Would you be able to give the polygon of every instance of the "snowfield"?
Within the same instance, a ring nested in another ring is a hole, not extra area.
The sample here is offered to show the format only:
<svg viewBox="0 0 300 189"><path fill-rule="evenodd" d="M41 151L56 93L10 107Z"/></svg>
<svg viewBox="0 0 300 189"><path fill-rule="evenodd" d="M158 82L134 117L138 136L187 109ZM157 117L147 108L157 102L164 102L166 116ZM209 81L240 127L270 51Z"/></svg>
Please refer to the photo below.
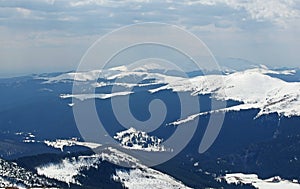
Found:
<svg viewBox="0 0 300 189"><path fill-rule="evenodd" d="M55 179L66 183L71 185L71 183L81 185L75 178L75 176L79 175L81 170L88 170L92 167L97 168L97 167L100 162L100 158L97 156L81 156L77 159L75 158L69 159L65 158L67 159L62 160L62 162L58 164L51 164L36 168L37 172L39 175L43 175L49 178Z"/></svg>
<svg viewBox="0 0 300 189"><path fill-rule="evenodd" d="M52 188L58 185L44 178L40 177L34 173L27 170L23 168L18 166L16 163L7 161L2 159L0 159L0 188L13 187L24 188L42 188L40 187Z"/></svg>
<svg viewBox="0 0 300 189"><path fill-rule="evenodd" d="M165 90L170 90L174 92L188 92L192 95L202 95L211 94L215 99L224 101L229 100L237 101L243 104L240 105L214 110L210 112L199 112L199 113L173 123L175 125L191 121L201 115L211 113L215 111L237 111L249 109L260 109L256 117L272 113L276 113L280 115L288 117L295 116L300 116L300 82L287 82L267 74L272 74L291 75L295 73L295 70L291 70L275 71L263 66L260 67L232 73L225 75L212 75L198 76L190 78L181 76L167 75L164 70L156 73L149 71L150 67L145 66L140 69L138 68L131 70L123 66L106 70L98 71L100 70L84 72L63 74L52 78L43 78L46 83L59 82L71 82L73 80L81 82L86 82L85 84L91 87L98 88L104 87L108 85L113 86L121 86L125 88L124 91L120 91L109 94L63 94L60 98L76 98L82 100L93 98L105 99L117 96L129 95L133 93L132 87L137 87L152 86L149 92L154 93ZM98 83L97 80L98 76L107 81ZM140 81L148 81L145 83L141 84Z"/></svg>
<svg viewBox="0 0 300 189"><path fill-rule="evenodd" d="M71 139L58 139L54 141L50 141L46 140L43 142L48 146L59 149L63 152L64 150L62 149L66 146L68 147L75 146L82 146L87 147L93 149L101 146L103 145L95 143L87 142L79 142L77 138L73 138Z"/></svg>
<svg viewBox="0 0 300 189"><path fill-rule="evenodd" d="M55 149L59 149L63 152L64 151L64 147L81 146L86 147L92 149L97 148L103 145L101 145L101 144L89 142L82 142L77 140L79 139L75 138L71 138L73 139L57 139L54 141L45 140L43 141L33 140L27 139L22 141L25 143L43 143L50 147L57 148Z"/></svg>
<svg viewBox="0 0 300 189"><path fill-rule="evenodd" d="M194 95L199 95L212 94L215 99L222 100L234 100L242 103L245 105L240 105L224 109L224 111L238 111L242 109L249 109L256 108L261 110L257 116L265 115L263 114L277 113L288 117L291 116L300 116L300 82L287 82L264 74L268 73L268 71L261 69L252 69L241 72L238 72L227 75L216 75L200 76L189 79L178 80L174 83L170 82L165 86L149 91L154 93L159 91L168 89L177 92L190 92Z"/></svg>
<svg viewBox="0 0 300 189"><path fill-rule="evenodd" d="M147 167L139 163L139 161L135 158L118 150L111 147L107 147L105 151L89 156L80 156L77 158L66 158L62 160L62 162L55 164L50 164L42 166L36 168L38 174L64 182L68 184L74 183L72 184L82 185L76 178L77 175L82 175L81 171L85 170L89 170L91 168L98 168L102 161L107 161L111 163L119 165L123 163L130 165L131 168L129 172L122 170L116 169L116 173L112 177L116 182L120 182L125 187L130 189L141 188L173 188L189 188L185 186L185 185L168 175Z"/></svg>
<svg viewBox="0 0 300 189"><path fill-rule="evenodd" d="M250 184L259 189L300 189L300 184L296 181L293 182L281 179L280 177L273 177L265 180L259 179L257 175L255 174L247 174L239 173L235 173L233 174L227 174L223 177L218 178L221 179L225 179L227 183L231 184L236 183L234 184L242 183L246 184Z"/></svg>
<svg viewBox="0 0 300 189"><path fill-rule="evenodd" d="M171 189L188 189L190 188L184 185L180 182L175 180L171 177L158 171L148 168L146 169L136 169L128 171L122 170L116 170L116 175L113 176L113 179L122 183L125 188L132 189L152 189L156 188Z"/></svg>
<svg viewBox="0 0 300 189"><path fill-rule="evenodd" d="M131 94L133 92L127 91L129 92L123 91L125 92L119 92L108 94L79 94L75 95L69 94L64 94L60 95L60 98L65 99L70 98L74 98L78 99L82 101L90 99L97 99L95 98L102 99L106 99L111 98L117 96L123 96ZM75 106L73 105L75 104L71 105L71 106Z"/></svg>

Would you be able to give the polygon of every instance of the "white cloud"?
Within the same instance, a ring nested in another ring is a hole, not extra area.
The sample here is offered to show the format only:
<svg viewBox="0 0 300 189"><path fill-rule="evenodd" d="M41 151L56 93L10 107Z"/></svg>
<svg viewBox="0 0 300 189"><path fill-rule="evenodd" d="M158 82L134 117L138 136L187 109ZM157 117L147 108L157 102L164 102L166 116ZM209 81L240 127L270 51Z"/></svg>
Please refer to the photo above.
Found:
<svg viewBox="0 0 300 189"><path fill-rule="evenodd" d="M254 19L260 21L269 20L275 23L280 25L285 24L286 21L287 23L287 19L295 18L299 16L299 11L293 8L294 2L295 1L289 0L275 0L261 1L257 0L247 1L243 3L239 3L239 1L235 0L230 0L228 4L237 9L244 9L248 12L252 19Z"/></svg>
<svg viewBox="0 0 300 189"><path fill-rule="evenodd" d="M97 37L120 27L138 22L160 22L178 25L191 31L206 41L211 49L223 56L236 56L252 60L255 56L261 62L267 64L279 63L283 60L292 64L299 64L300 58L297 52L299 46L300 0L294 0L185 0L181 1L169 0L120 0L38 0L0 0L0 38L2 59L8 62L25 62L26 57L34 55L40 58L36 60L28 59L28 65L35 67L39 60L49 56L58 67L64 64L72 64L73 59L68 62L56 53L62 53L56 50L40 53L35 53L36 49L49 48L60 48L68 52L73 48L83 49L93 42ZM264 59L258 57L269 57ZM280 47L285 44L285 48ZM1 70L4 65L0 65Z"/></svg>
<svg viewBox="0 0 300 189"><path fill-rule="evenodd" d="M18 12L24 16L26 17L30 15L31 13L31 11L27 9L23 8L21 8L17 7L16 10Z"/></svg>
<svg viewBox="0 0 300 189"><path fill-rule="evenodd" d="M216 25L214 24L207 24L209 25L199 26L192 26L187 28L189 31L197 33L199 32L203 32L218 33L224 33L222 32L230 33L239 32L242 30L236 27L231 26L227 27L216 27Z"/></svg>
<svg viewBox="0 0 300 189"><path fill-rule="evenodd" d="M114 7L120 5L130 5L130 3L149 3L152 1L148 0L125 0L121 1L111 0L78 0L70 2L70 5L74 7L80 6L95 5L106 6L110 6Z"/></svg>
<svg viewBox="0 0 300 189"><path fill-rule="evenodd" d="M71 0L70 5L74 7L80 6L91 5L104 5L110 2L107 0L78 0L76 1L72 1Z"/></svg>
<svg viewBox="0 0 300 189"><path fill-rule="evenodd" d="M53 5L56 1L57 0L46 0L46 3Z"/></svg>
<svg viewBox="0 0 300 189"><path fill-rule="evenodd" d="M247 12L251 19L258 21L270 21L273 23L284 26L286 22L290 19L299 18L300 14L299 10L295 8L296 0L267 0L269 1L253 0L244 1L238 0L211 0L191 1L189 0L184 2L185 5L191 6L198 5L215 6L220 4L224 4L236 10L243 10Z"/></svg>
<svg viewBox="0 0 300 189"><path fill-rule="evenodd" d="M58 19L58 20L63 21L77 21L80 19L78 17L72 16L63 16L59 18Z"/></svg>

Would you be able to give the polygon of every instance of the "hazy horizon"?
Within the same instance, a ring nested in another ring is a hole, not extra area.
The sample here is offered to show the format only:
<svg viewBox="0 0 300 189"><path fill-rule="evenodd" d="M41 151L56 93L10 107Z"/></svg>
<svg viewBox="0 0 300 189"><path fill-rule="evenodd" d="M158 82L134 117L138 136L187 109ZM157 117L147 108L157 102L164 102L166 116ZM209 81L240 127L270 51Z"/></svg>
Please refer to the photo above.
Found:
<svg viewBox="0 0 300 189"><path fill-rule="evenodd" d="M135 0L118 1L110 0L67 1L45 0L38 1L32 0L25 1L15 0L2 0L0 4L0 39L1 43L0 52L1 59L0 70L0 78L37 73L76 70L81 58L89 47L100 37L114 30L127 25L145 22L159 22L176 25L187 30L203 40L216 57L231 57L244 59L258 64L262 64L272 67L299 67L300 57L298 50L300 46L300 2L295 0L274 0L263 2L255 0L247 1L240 1L236 0L230 1L215 0L195 1L184 0L179 2L170 0L165 1Z"/></svg>

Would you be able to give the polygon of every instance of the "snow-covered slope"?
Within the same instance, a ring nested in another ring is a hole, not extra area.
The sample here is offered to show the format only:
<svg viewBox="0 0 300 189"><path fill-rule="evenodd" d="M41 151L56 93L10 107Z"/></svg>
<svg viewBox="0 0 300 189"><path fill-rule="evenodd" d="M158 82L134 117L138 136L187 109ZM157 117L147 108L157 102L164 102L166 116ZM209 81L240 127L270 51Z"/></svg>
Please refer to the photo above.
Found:
<svg viewBox="0 0 300 189"><path fill-rule="evenodd" d="M125 188L132 189L139 189L149 188L157 189L155 188L172 189L188 189L190 188L186 186L180 182L175 180L171 177L167 175L153 169L148 168L144 169L134 169L129 171L121 170L116 170L116 174L113 176L113 180L121 182Z"/></svg>
<svg viewBox="0 0 300 189"><path fill-rule="evenodd" d="M44 178L42 178L35 174L29 171L28 171L14 163L8 162L4 160L0 159L0 187L13 187L11 186L24 188L35 187L48 187L57 186L56 184Z"/></svg>
<svg viewBox="0 0 300 189"><path fill-rule="evenodd" d="M255 174L249 174L235 173L233 174L227 174L223 177L222 177L218 179L222 179L226 180L227 183L232 184L232 183L239 184L243 183L246 184L250 184L259 189L300 189L300 184L295 179L293 182L286 180L284 180L279 177L274 177L267 179L263 180L258 178L259 177Z"/></svg>
<svg viewBox="0 0 300 189"><path fill-rule="evenodd" d="M171 71L171 75L176 75L180 76L185 75L184 73L177 69L180 69L176 67L171 68L167 65L153 62L152 63L142 64L131 66L122 66L114 67L107 69L99 70L95 70L83 72L74 72L64 73L60 75L53 77L36 77L36 79L38 79L47 80L43 83L67 82L73 81L84 82L91 81L95 81L99 78L103 78L110 79L114 76L125 73L134 73L136 74L143 73L141 74L150 73L168 75Z"/></svg>
<svg viewBox="0 0 300 189"><path fill-rule="evenodd" d="M86 81L97 80L98 77L102 75L99 75L104 72L100 70L92 70L94 71L80 72L81 73L75 72L65 73L57 76L55 77L38 77L35 79L40 79L47 80L43 83L63 82L66 82L75 80L78 81Z"/></svg>
<svg viewBox="0 0 300 189"><path fill-rule="evenodd" d="M59 180L68 184L76 184L81 185L80 180L78 180L78 175L85 177L83 171L87 171L92 168L96 169L100 166L103 161L107 161L113 164L118 164L116 165L125 164L130 165L131 169L116 169L114 174L110 176L117 182L121 182L126 188L171 188L189 188L185 186L185 185L168 175L147 167L139 163L137 159L114 148L108 146L105 150L93 155L87 156L83 156L68 158L63 159L60 163L55 164L51 164L40 166L36 168L39 175L43 175L47 177Z"/></svg>
<svg viewBox="0 0 300 189"><path fill-rule="evenodd" d="M102 99L106 99L111 98L117 96L123 96L131 94L133 92L127 91L129 92L125 91L123 92L119 92L108 94L73 94L75 95L69 94L62 94L60 97L60 98L65 99L70 98L74 98L78 99L82 101L89 99L95 99L97 98Z"/></svg>
<svg viewBox="0 0 300 189"><path fill-rule="evenodd" d="M84 146L93 149L101 146L101 144L94 143L88 142L82 142L77 140L79 139L75 138L71 138L73 139L58 139L54 141L45 140L44 143L48 146L59 149L62 151L64 150L64 147L77 146Z"/></svg>
<svg viewBox="0 0 300 189"><path fill-rule="evenodd" d="M81 156L77 158L73 158L69 159L70 158L63 159L61 163L57 164L51 164L39 167L36 168L39 175L43 175L49 178L55 179L64 182L68 184L76 184L81 185L81 184L76 178L80 173L80 172L84 170L88 170L93 167L97 168L98 164L101 163L101 157L96 155L92 155L94 156Z"/></svg>
<svg viewBox="0 0 300 189"><path fill-rule="evenodd" d="M260 110L256 117L267 114L274 113L289 117L292 116L300 116L300 82L287 82L264 74L274 72L263 69L252 69L241 72L238 72L224 76L217 75L213 76L202 76L190 79L192 83L196 83L196 87L193 89L180 89L181 84L169 85L164 86L163 88L169 88L176 91L193 91L193 94L213 94L214 98L221 100L234 100L242 103L242 104L226 108L215 110L208 112L203 112L190 116L185 119L174 122L173 124L176 125L190 121L204 114L223 111L236 111L255 108ZM156 89L157 91L162 89Z"/></svg>
<svg viewBox="0 0 300 189"><path fill-rule="evenodd" d="M170 90L176 92L188 92L194 95L199 95L212 94L213 97L219 100L231 100L240 102L243 104L215 111L238 111L242 109L250 109L255 108L260 110L257 117L267 114L274 113L289 117L292 116L300 116L300 82L287 82L269 75L270 74L290 75L294 73L293 70L274 71L262 66L261 67L233 73L226 75L214 75L198 76L190 78L176 76L166 75L162 73L149 73L146 65L142 69L136 69L130 70L127 68L117 69L112 68L108 70L83 72L79 73L68 73L52 78L43 78L49 82L67 82L76 74L75 81L89 81L88 85L98 88L109 86L122 86L124 91L120 91L110 94L82 94L67 94L60 96L63 98L77 98L81 100L85 100L91 98L98 98L102 99L113 98L114 96L127 95L131 95L130 89L133 87L142 87L152 85L149 93L154 93L165 90ZM99 83L96 81L97 76L107 81ZM193 120L189 116L185 121ZM204 113L212 113L210 112L201 112L198 116ZM140 81L145 81L142 85ZM197 114L192 117L196 118Z"/></svg>
<svg viewBox="0 0 300 189"><path fill-rule="evenodd" d="M63 152L64 151L64 147L81 146L86 147L92 149L102 146L102 144L95 143L89 142L85 142L79 141L79 139L75 137L74 137L70 139L57 139L53 141L47 140L42 141L36 140L34 140L30 138L26 137L26 139L22 141L25 143L43 143L50 147L57 148L55 149L59 149Z"/></svg>

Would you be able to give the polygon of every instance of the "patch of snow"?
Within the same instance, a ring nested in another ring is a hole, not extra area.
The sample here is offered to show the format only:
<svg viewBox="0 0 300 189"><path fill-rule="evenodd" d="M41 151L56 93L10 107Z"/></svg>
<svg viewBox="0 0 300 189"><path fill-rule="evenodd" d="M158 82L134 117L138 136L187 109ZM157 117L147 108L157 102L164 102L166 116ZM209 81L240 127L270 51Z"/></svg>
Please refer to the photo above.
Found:
<svg viewBox="0 0 300 189"><path fill-rule="evenodd" d="M67 158L62 160L62 162L58 164L51 164L43 166L38 167L36 168L37 172L39 175L43 175L49 178L55 179L66 183L71 185L71 183L81 185L75 178L75 176L79 175L81 170L88 170L93 167L97 168L100 161L99 157L95 155L96 156L80 156L77 158L74 157L70 159Z"/></svg>
<svg viewBox="0 0 300 189"><path fill-rule="evenodd" d="M35 138L35 135L31 133L28 133L28 137L33 138Z"/></svg>
<svg viewBox="0 0 300 189"><path fill-rule="evenodd" d="M122 170L116 170L116 174L111 177L116 181L121 183L128 188L169 188L189 188L179 181L168 175L147 167L139 163L139 161L135 158L118 150L111 147L109 147L100 153L89 156L83 156L68 158L63 159L60 163L44 165L36 168L38 174L64 182L70 185L71 183L81 185L81 184L76 178L76 176L81 175L83 170L88 170L92 168L98 168L102 161L107 161L116 164L120 165L120 162L125 162L132 167L129 172Z"/></svg>
<svg viewBox="0 0 300 189"><path fill-rule="evenodd" d="M121 170L116 170L116 175L112 176L114 180L122 183L125 188L131 189L152 188L176 189L187 189L189 188L179 181L176 180L170 176L150 168L145 168L147 169L134 169L129 171Z"/></svg>
<svg viewBox="0 0 300 189"><path fill-rule="evenodd" d="M172 73L172 75L182 76L185 75L182 69L170 63L164 62L159 61L161 60L152 60L148 59L140 62L137 64L128 66L127 71L136 72L156 73L161 73L165 75Z"/></svg>
<svg viewBox="0 0 300 189"><path fill-rule="evenodd" d="M22 134L25 138L29 139L30 138L35 138L35 135L34 134L29 132L30 133L22 132L19 132L15 133L15 135L22 136Z"/></svg>
<svg viewBox="0 0 300 189"><path fill-rule="evenodd" d="M156 83L141 83L143 84L139 83L127 83L113 82L109 82L105 83L103 82L99 82L91 85L94 86L92 87L99 88L107 86L118 86L127 88L140 87L144 87L158 84Z"/></svg>
<svg viewBox="0 0 300 189"><path fill-rule="evenodd" d="M90 81L97 80L100 75L101 75L102 71L100 70L92 70L94 71L80 72L72 72L59 75L55 77L53 77L37 78L40 79L47 80L43 83L51 83L60 82L75 81L79 81L83 82L86 81Z"/></svg>
<svg viewBox="0 0 300 189"><path fill-rule="evenodd" d="M182 124L195 120L196 118L200 116L209 114L214 113L222 112L235 111L246 110L251 109L255 109L260 108L260 104L256 103L257 104L244 104L236 105L231 107L220 109L209 111L199 113L191 115L186 118L175 121L168 124L168 125L172 125L176 126Z"/></svg>
<svg viewBox="0 0 300 189"><path fill-rule="evenodd" d="M39 90L39 91L46 92L53 92L53 90L48 88L42 88L40 89Z"/></svg>
<svg viewBox="0 0 300 189"><path fill-rule="evenodd" d="M36 142L35 139L35 135L32 133L21 132L18 132L14 134L18 136L23 136L23 142L26 143L35 143Z"/></svg>
<svg viewBox="0 0 300 189"><path fill-rule="evenodd" d="M93 149L101 146L103 145L95 143L87 142L79 142L77 138L74 138L70 139L58 139L55 141L49 141L45 140L44 143L48 146L59 149L62 151L65 146L71 147L72 146L84 146Z"/></svg>
<svg viewBox="0 0 300 189"><path fill-rule="evenodd" d="M69 103L68 106L73 107L75 104L76 103Z"/></svg>
<svg viewBox="0 0 300 189"><path fill-rule="evenodd" d="M130 149L138 150L151 151L166 151L165 147L162 145L162 141L164 140L158 138L158 137L153 136L149 136L146 132L138 131L137 130L133 128L128 128L130 129L126 130L116 133L116 136L115 134L114 138L119 141L122 146L122 147Z"/></svg>
<svg viewBox="0 0 300 189"><path fill-rule="evenodd" d="M133 165L130 167L135 168L142 165L138 164L138 160L137 159L114 148L109 147L100 153L88 156L83 156L68 158L63 159L60 163L53 163L37 167L36 168L38 175L43 175L49 178L57 179L58 180L64 182L68 184L81 184L76 178L77 175L80 175L82 170L88 170L91 168L96 168L97 170L99 164L103 161L107 161L119 165L123 162L129 165Z"/></svg>
<svg viewBox="0 0 300 189"><path fill-rule="evenodd" d="M14 186L16 186L16 185L10 182L6 179L0 176L0 187Z"/></svg>
<svg viewBox="0 0 300 189"><path fill-rule="evenodd" d="M14 162L10 162L0 159L0 188L4 188L15 187L24 189L27 188L41 188L46 186L50 187L51 186L56 186L56 184L44 178L40 177L34 173L31 172L24 169L24 168L20 167L15 163Z"/></svg>
<svg viewBox="0 0 300 189"><path fill-rule="evenodd" d="M285 188L292 189L300 189L300 184L298 183L294 183L290 181L282 179L279 177L273 177L265 180L259 179L257 175L255 174L247 174L239 173L235 173L233 174L227 174L223 177L218 178L221 179L225 179L227 183L231 184L235 183L236 184L242 184L240 183L246 184L250 184L255 187L259 189L281 189Z"/></svg>
<svg viewBox="0 0 300 189"><path fill-rule="evenodd" d="M134 92L129 91L125 91L123 92L119 92L107 94L64 94L60 95L60 98L64 99L69 98L74 98L78 99L82 101L90 99L97 99L95 98L102 99L106 99L111 98L117 96L125 96L130 94Z"/></svg>
<svg viewBox="0 0 300 189"><path fill-rule="evenodd" d="M122 71L123 72L128 71L128 68L127 67L123 65L124 66L120 66L109 68L109 70L118 71Z"/></svg>

